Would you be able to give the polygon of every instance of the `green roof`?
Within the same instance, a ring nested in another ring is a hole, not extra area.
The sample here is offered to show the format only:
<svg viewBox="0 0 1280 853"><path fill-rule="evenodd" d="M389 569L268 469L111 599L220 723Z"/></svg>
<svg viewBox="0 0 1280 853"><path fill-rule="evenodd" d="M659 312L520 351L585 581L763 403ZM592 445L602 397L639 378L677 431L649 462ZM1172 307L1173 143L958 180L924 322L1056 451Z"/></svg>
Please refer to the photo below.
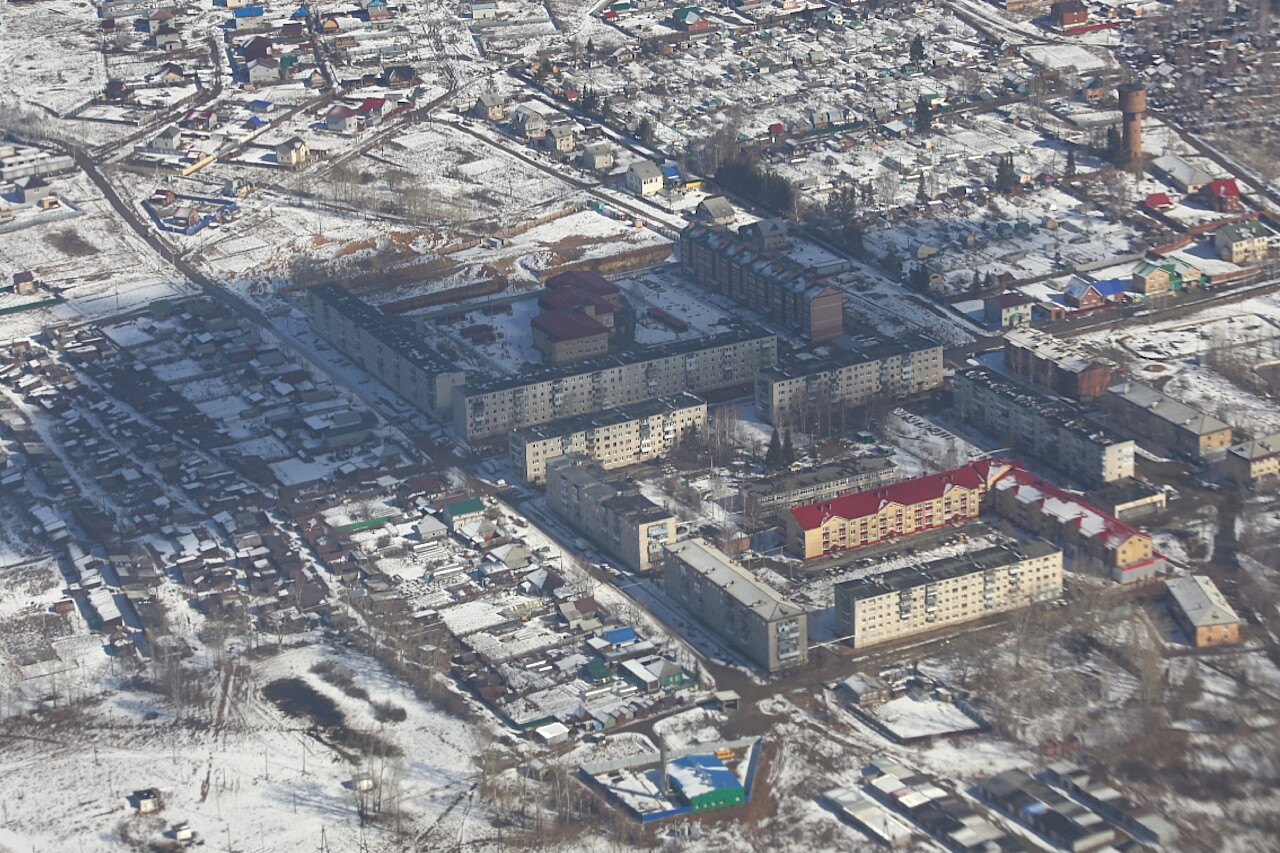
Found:
<svg viewBox="0 0 1280 853"><path fill-rule="evenodd" d="M603 658L597 656L586 665L585 670L587 676L591 681L596 682L608 680L613 678L613 673L608 667Z"/></svg>
<svg viewBox="0 0 1280 853"><path fill-rule="evenodd" d="M445 509L449 516L453 518L482 513L485 511L485 505L481 499L477 498L473 498L448 504Z"/></svg>

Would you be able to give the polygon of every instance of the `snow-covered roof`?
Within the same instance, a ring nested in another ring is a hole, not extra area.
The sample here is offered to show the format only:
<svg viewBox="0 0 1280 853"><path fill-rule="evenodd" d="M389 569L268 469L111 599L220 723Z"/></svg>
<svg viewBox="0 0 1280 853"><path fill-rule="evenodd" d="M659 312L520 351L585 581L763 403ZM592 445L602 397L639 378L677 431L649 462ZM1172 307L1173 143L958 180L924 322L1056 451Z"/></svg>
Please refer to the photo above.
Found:
<svg viewBox="0 0 1280 853"><path fill-rule="evenodd" d="M1238 623L1240 618L1226 601L1221 592L1209 578L1197 575L1167 579L1166 584L1175 602L1191 624L1197 627L1205 627Z"/></svg>

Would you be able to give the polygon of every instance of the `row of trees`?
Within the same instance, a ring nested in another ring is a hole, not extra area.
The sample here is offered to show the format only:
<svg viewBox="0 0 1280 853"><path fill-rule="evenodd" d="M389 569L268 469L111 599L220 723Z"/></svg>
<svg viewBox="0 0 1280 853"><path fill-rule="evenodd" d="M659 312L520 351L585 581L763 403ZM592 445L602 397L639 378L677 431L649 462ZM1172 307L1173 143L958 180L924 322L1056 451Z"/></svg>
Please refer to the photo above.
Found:
<svg viewBox="0 0 1280 853"><path fill-rule="evenodd" d="M732 192L780 214L784 215L796 212L797 194L792 184L784 177L764 168L746 157L740 155L722 163L715 173L715 180L719 185Z"/></svg>

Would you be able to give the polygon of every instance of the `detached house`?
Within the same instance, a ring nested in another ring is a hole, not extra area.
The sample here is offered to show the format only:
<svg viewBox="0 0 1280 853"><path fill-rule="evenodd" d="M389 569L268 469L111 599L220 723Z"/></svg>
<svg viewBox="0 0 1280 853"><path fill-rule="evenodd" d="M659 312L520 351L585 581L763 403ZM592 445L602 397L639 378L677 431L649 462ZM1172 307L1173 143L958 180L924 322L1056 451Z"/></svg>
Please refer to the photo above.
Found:
<svg viewBox="0 0 1280 853"><path fill-rule="evenodd" d="M572 152L576 146L576 141L573 127L567 124L559 124L549 128L547 134L543 139L545 146L550 149L563 153Z"/></svg>
<svg viewBox="0 0 1280 853"><path fill-rule="evenodd" d="M1260 221L1252 219L1247 219L1222 226L1214 233L1214 247L1219 257L1234 264L1243 265L1258 263L1266 260L1269 254L1269 240L1272 234Z"/></svg>
<svg viewBox="0 0 1280 853"><path fill-rule="evenodd" d="M168 52L177 51L183 49L183 42L180 33L173 27L166 25L160 28L156 33L153 40L156 48Z"/></svg>
<svg viewBox="0 0 1280 853"><path fill-rule="evenodd" d="M264 8L256 5L247 5L234 10L232 19L234 29L250 29L264 25Z"/></svg>
<svg viewBox="0 0 1280 853"><path fill-rule="evenodd" d="M534 108L526 104L520 104L512 113L513 126L525 138L531 140L540 140L546 136L549 124L545 116Z"/></svg>
<svg viewBox="0 0 1280 853"><path fill-rule="evenodd" d="M1209 206L1216 212L1225 213L1235 212L1243 209L1240 191L1236 181L1230 178L1213 180L1203 187L1201 192Z"/></svg>
<svg viewBox="0 0 1280 853"><path fill-rule="evenodd" d="M296 136L275 146L276 162L291 169L297 169L306 164L309 157L309 148L301 138Z"/></svg>
<svg viewBox="0 0 1280 853"><path fill-rule="evenodd" d="M272 56L264 56L249 61L246 67L248 82L252 85L264 85L279 82L283 76L279 60Z"/></svg>
<svg viewBox="0 0 1280 853"><path fill-rule="evenodd" d="M614 164L614 154L612 148L606 141L596 141L585 144L580 155L581 166L585 169L596 171L602 171L612 168Z"/></svg>
<svg viewBox="0 0 1280 853"><path fill-rule="evenodd" d="M354 133L358 128L358 117L355 111L346 105L339 104L332 107L326 114L325 121L327 129L336 133Z"/></svg>
<svg viewBox="0 0 1280 853"><path fill-rule="evenodd" d="M627 190L642 197L655 195L661 192L664 184L664 180L662 172L657 165L647 160L641 160L631 164L625 176L625 186Z"/></svg>
<svg viewBox="0 0 1280 853"><path fill-rule="evenodd" d="M498 122L505 119L507 101L506 97L495 92L486 92L479 95L472 109L473 115L489 121Z"/></svg>

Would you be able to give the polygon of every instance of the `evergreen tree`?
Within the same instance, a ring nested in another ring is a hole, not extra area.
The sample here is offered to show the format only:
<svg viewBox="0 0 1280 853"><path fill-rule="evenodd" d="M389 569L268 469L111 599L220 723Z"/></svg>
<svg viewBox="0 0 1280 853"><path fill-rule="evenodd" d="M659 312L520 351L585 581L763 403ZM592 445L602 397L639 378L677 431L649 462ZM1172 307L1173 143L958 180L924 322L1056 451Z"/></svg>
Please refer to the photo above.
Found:
<svg viewBox="0 0 1280 853"><path fill-rule="evenodd" d="M1116 163L1122 158L1122 142L1120 134L1115 126L1111 126L1107 128L1106 145L1106 155L1109 162Z"/></svg>
<svg viewBox="0 0 1280 853"><path fill-rule="evenodd" d="M997 169L996 182L997 191L1008 193L1017 188L1019 182L1012 154L1000 158Z"/></svg>
<svg viewBox="0 0 1280 853"><path fill-rule="evenodd" d="M922 178L917 185L917 190L916 199L921 205L926 204L929 200L929 196L926 188L924 179Z"/></svg>
<svg viewBox="0 0 1280 853"><path fill-rule="evenodd" d="M775 470L783 466L783 449L777 429L775 428L772 433L768 447L765 456L764 463L766 467L771 470Z"/></svg>
<svg viewBox="0 0 1280 853"><path fill-rule="evenodd" d="M914 63L920 63L925 57L925 48L922 36L917 34L911 43L909 52L910 60Z"/></svg>
<svg viewBox="0 0 1280 853"><path fill-rule="evenodd" d="M595 54L595 47L593 39L589 38L586 46L585 51L588 56Z"/></svg>
<svg viewBox="0 0 1280 853"><path fill-rule="evenodd" d="M912 268L908 276L908 286L912 289L922 293L928 291L929 279L930 275L927 267L921 263Z"/></svg>
<svg viewBox="0 0 1280 853"><path fill-rule="evenodd" d="M982 281L980 273L975 269L973 274L970 291L974 293L982 292Z"/></svg>
<svg viewBox="0 0 1280 853"><path fill-rule="evenodd" d="M782 457L784 466L789 466L795 462L797 457L790 429L785 432L785 437L782 449Z"/></svg>
<svg viewBox="0 0 1280 853"><path fill-rule="evenodd" d="M652 124L649 119L646 117L641 119L637 127L636 134L638 139L645 144L652 144L654 137L654 133Z"/></svg>
<svg viewBox="0 0 1280 853"><path fill-rule="evenodd" d="M1077 167L1074 149L1069 149L1067 153L1065 169L1065 176L1070 177L1075 176L1077 172Z"/></svg>
<svg viewBox="0 0 1280 853"><path fill-rule="evenodd" d="M929 133L932 127L933 115L928 100L923 96L918 99L915 112L915 129L917 133L924 134Z"/></svg>

